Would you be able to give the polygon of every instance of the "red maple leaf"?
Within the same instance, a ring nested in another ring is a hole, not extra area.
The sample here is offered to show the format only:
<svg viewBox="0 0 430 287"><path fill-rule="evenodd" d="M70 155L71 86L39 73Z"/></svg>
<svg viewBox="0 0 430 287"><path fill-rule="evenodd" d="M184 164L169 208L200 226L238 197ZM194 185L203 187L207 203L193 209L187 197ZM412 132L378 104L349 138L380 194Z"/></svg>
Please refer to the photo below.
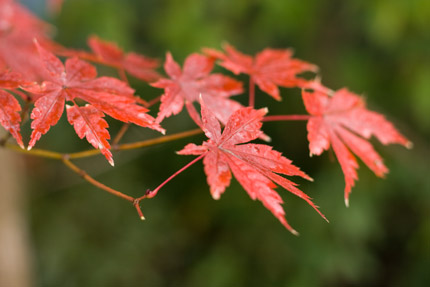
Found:
<svg viewBox="0 0 430 287"><path fill-rule="evenodd" d="M21 108L20 104L10 92L19 87L19 85L24 84L24 82L19 74L12 72L2 72L0 75L0 124L7 130L8 130L22 148L24 148L22 137L20 133L20 126L21 118L20 114Z"/></svg>
<svg viewBox="0 0 430 287"><path fill-rule="evenodd" d="M100 149L107 159L112 163L111 156L107 150L109 146L106 142L107 137L105 129L106 127L101 113L105 113L116 119L126 123L130 123L164 132L162 128L156 123L154 118L147 114L147 109L136 104L136 99L133 95L134 91L125 83L117 79L109 77L98 77L95 67L75 57L65 61L65 65L54 55L36 43L43 65L49 79L43 82L41 86L35 85L24 88L35 95L35 106L31 114L33 121L31 126L33 130L28 148L31 149L43 134L47 133L49 129L57 123L63 113L65 101L70 101L76 106L75 98L78 98L92 104L85 108L69 108L67 113L73 113L68 117L70 123L74 125L77 132L81 138L85 135L90 143Z"/></svg>
<svg viewBox="0 0 430 287"><path fill-rule="evenodd" d="M238 102L229 99L230 96L242 93L243 89L241 83L227 76L219 74L210 74L215 62L208 57L198 54L192 54L186 58L183 69L176 63L170 53L167 53L164 68L170 79L163 78L151 85L158 88L163 88L165 91L161 98L160 110L157 117L157 121L160 122L165 118L179 113L183 108L184 103L189 103L187 107L191 115L193 114L193 107L190 103L198 101L200 93L206 105L213 111L215 115L221 122L226 123L229 117L233 112L242 107Z"/></svg>
<svg viewBox="0 0 430 287"><path fill-rule="evenodd" d="M345 202L348 207L349 201L349 194L355 182L358 178L357 172L358 164L352 153L356 154L377 176L382 177L388 172L388 168L385 166L381 157L367 140L373 135L384 145L395 143L401 144L407 147L411 147L411 143L404 136L400 134L390 122L386 120L384 116L375 112L367 110L364 99L344 88L335 92L332 97L320 91L316 91L312 92L304 90L302 94L305 106L311 117L307 125L310 154L320 155L324 151L332 147L341 166L345 179L346 184L345 191Z"/></svg>
<svg viewBox="0 0 430 287"><path fill-rule="evenodd" d="M9 69L19 73L27 79L33 80L41 78L40 67L41 63L32 40L36 38L42 43L47 45L51 43L47 36L50 27L31 13L24 7L15 1L8 1L2 0L0 3L0 70Z"/></svg>
<svg viewBox="0 0 430 287"><path fill-rule="evenodd" d="M246 73L251 77L251 81L257 85L260 89L277 100L281 99L278 86L291 88L292 87L300 87L306 84L307 80L297 77L298 74L308 71L316 72L318 68L314 65L301 60L292 58L293 51L289 49L274 49L266 48L254 57L241 53L232 46L227 43L224 47L225 53L212 49L205 48L204 52L210 56L221 60L220 65L236 74Z"/></svg>
<svg viewBox="0 0 430 287"><path fill-rule="evenodd" d="M66 105L67 111L67 115L69 123L73 125L78 136L82 139L86 137L89 143L93 145L95 149L100 149L101 153L106 157L111 165L114 165L112 155L110 151L110 145L107 140L111 138L107 130L108 124L103 118L104 117L104 113L90 105L84 107L72 106Z"/></svg>
<svg viewBox="0 0 430 287"><path fill-rule="evenodd" d="M204 132L209 139L200 146L189 144L177 154L188 155L198 155L205 154L203 163L211 193L214 199L219 199L221 195L230 184L232 173L253 200L259 199L288 230L295 234L298 234L288 223L285 218L285 213L281 205L283 203L282 199L274 189L277 184L308 202L321 216L325 218L307 195L297 188L295 183L279 175L280 174L291 176L295 175L310 180L312 179L303 172L288 159L268 145L246 143L259 137L263 133L260 129L262 125L261 121L268 109L255 110L250 107L240 109L232 114L222 133L220 124L214 115L201 100L201 112Z"/></svg>
<svg viewBox="0 0 430 287"><path fill-rule="evenodd" d="M103 40L96 36L91 36L88 40L88 45L97 57L101 58L101 61L111 66L119 67L137 78L148 82L152 82L160 78L160 75L155 70L159 65L159 61L133 52L125 53L114 43Z"/></svg>

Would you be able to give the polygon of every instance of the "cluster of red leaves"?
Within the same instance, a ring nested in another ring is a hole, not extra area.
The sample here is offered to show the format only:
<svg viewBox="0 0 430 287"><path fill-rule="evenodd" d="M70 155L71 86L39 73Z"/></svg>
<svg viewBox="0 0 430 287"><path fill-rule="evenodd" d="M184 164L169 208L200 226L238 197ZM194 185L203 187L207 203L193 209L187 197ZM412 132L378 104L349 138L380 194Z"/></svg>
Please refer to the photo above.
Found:
<svg viewBox="0 0 430 287"><path fill-rule="evenodd" d="M164 131L147 112L146 108L138 105L132 89L125 83L115 78L107 77L98 77L95 67L76 57L66 60L65 65L54 55L36 43L45 71L50 77L40 85L36 84L24 87L24 89L34 95L35 101L35 106L31 114L33 121L31 126L33 130L29 144L28 149L32 148L38 139L57 123L61 116L66 100L74 104L67 107L68 119L75 129L80 138L86 137L93 146L99 149L113 166L112 154L109 150L110 146L108 142L109 134L106 130L107 124L103 119L105 113L116 119L126 123L133 123L143 127L148 127L163 132ZM90 104L83 107L77 105L76 99L83 100Z"/></svg>
<svg viewBox="0 0 430 287"><path fill-rule="evenodd" d="M381 157L367 140L373 135L383 144L397 143L410 147L411 143L403 136L380 114L367 110L363 98L344 89L334 92L324 86L318 81L309 81L300 75L304 72L315 72L319 69L314 65L292 57L292 51L287 49L265 49L253 57L240 52L230 45L226 45L223 52L207 48L203 49L203 54L194 53L187 57L182 68L174 60L171 54L167 53L164 68L167 77L163 77L156 71L159 61L133 52L125 53L115 44L92 35L87 42L92 52L71 50L60 46L46 37L50 27L12 0L0 0L0 123L15 139L20 146L24 147L20 129L22 119L21 108L16 96L34 106L31 112L31 126L32 132L27 149L31 149L41 137L57 124L66 106L67 118L81 139L85 137L89 143L101 152L113 166L113 160L105 115L126 123L132 123L165 133L160 124L165 118L178 114L185 106L190 116L202 129L208 138L202 145L189 144L178 154L203 156L204 169L213 199L218 199L229 185L233 175L254 200L259 199L290 232L297 233L286 221L281 196L273 189L278 185L305 200L324 218L308 196L284 176L297 176L312 180L288 159L268 145L248 143L256 139L265 137L261 128L268 109L254 109L254 84L277 101L281 99L279 87L301 88L304 104L309 114L307 126L310 154L318 155L332 147L345 176L345 200L348 205L348 196L357 178L357 164L353 152L378 176L382 177L388 170ZM164 90L156 119L149 115L146 101L134 95L134 91L127 83L125 72ZM216 63L237 75L242 73L249 75L250 104L247 108L230 97L241 94L244 90L241 82L223 74L211 73ZM111 77L98 77L96 68L85 60L116 68L120 74L122 80ZM196 111L194 103L200 103L201 115ZM68 57L64 63L54 53ZM56 5L62 1L51 1Z"/></svg>
<svg viewBox="0 0 430 287"><path fill-rule="evenodd" d="M28 146L28 150L32 148L43 134L47 133L51 127L57 124L63 112L66 102L71 102L67 107L67 117L80 138L86 138L90 144L101 151L113 166L113 161L108 140L110 136L107 130L108 124L103 118L106 114L125 123L133 123L140 126L150 128L164 133L164 129L147 113L148 109L140 105L140 98L134 96L134 91L127 83L111 77L98 77L95 67L79 58L84 58L89 55L104 64L116 67L138 77L143 80L156 80L159 76L155 69L158 65L157 61L132 53L124 55L115 45L104 42L94 37L90 38L89 42L94 54L71 51L71 57L65 61L64 65L49 49L56 51L63 50L59 46L44 36L47 25L40 21L19 4L13 1L1 0L0 5L0 38L0 64L1 78L0 91L2 107L0 117L1 123L14 137L20 146L24 146L19 132L21 119L19 112L21 108L18 101L7 90L18 93L18 87L29 93L29 99L34 105L31 115L32 122L31 127L33 131ZM82 100L88 104L82 106ZM30 82L35 79L39 82Z"/></svg>
<svg viewBox="0 0 430 287"><path fill-rule="evenodd" d="M45 45L49 45L52 43L47 36L50 30L49 25L40 20L30 13L26 8L12 0L0 0L0 70L10 69L21 74L26 79L33 80L40 79L40 60L38 56L37 51L33 43L33 39L37 38L39 42Z"/></svg>

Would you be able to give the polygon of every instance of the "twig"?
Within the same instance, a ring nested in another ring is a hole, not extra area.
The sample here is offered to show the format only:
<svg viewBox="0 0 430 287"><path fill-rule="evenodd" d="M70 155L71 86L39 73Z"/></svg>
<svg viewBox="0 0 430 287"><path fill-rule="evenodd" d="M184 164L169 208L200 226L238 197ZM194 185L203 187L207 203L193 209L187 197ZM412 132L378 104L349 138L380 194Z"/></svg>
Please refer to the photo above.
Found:
<svg viewBox="0 0 430 287"><path fill-rule="evenodd" d="M88 173L80 168L70 161L71 159L75 159L93 156L99 154L101 150L95 149L74 153L66 154L47 150L37 149L33 149L29 150L23 149L16 145L6 142L5 141L4 147L14 151L30 155L53 159L60 160L70 169L79 175L85 180L96 187L123 199L132 202L138 213L140 218L143 220L145 219L140 207L140 201L146 197L151 198L156 195L160 188L190 166L202 158L206 154L203 154L192 161L171 176L165 181L152 191L148 190L143 197L137 198L132 197L112 188L107 186L91 177ZM133 143L118 145L113 145L112 150L124 150L135 149L154 145L176 140L201 133L203 132L200 128L192 130L148 140Z"/></svg>
<svg viewBox="0 0 430 287"><path fill-rule="evenodd" d="M114 151L115 150L126 150L133 149L150 146L167 142L172 141L183 138L203 133L204 132L200 129L193 129L195 130L191 130L161 137L153 139L138 142L126 144L122 144L117 146L113 146Z"/></svg>
<svg viewBox="0 0 430 287"><path fill-rule="evenodd" d="M134 202L135 198L132 197L114 189L107 186L91 177L83 170L78 167L70 161L67 157L62 157L62 161L66 166L79 175L88 182L93 185L103 190L116 196L124 199L130 202Z"/></svg>
<svg viewBox="0 0 430 287"><path fill-rule="evenodd" d="M100 154L100 150L94 149L73 153L61 153L47 150L39 149L34 148L30 150L23 149L16 145L6 142L3 147L22 153L51 159L62 160L64 156L69 159L73 159L84 158ZM195 129L170 135L164 136L158 138L147 140L132 143L117 145L113 145L111 149L116 151L123 150L127 150L134 149L151 146L195 135L203 133L201 129Z"/></svg>

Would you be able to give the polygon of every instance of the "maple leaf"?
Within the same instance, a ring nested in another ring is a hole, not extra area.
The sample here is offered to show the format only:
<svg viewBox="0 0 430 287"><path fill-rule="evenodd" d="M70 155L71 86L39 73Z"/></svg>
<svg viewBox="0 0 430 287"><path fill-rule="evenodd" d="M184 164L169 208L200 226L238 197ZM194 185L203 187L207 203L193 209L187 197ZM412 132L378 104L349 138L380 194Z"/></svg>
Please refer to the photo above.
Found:
<svg viewBox="0 0 430 287"><path fill-rule="evenodd" d="M93 145L95 149L100 149L101 153L108 159L109 163L113 166L114 164L111 152L110 151L110 145L107 140L111 138L107 130L108 124L103 118L104 117L104 113L95 108L90 105L86 105L85 107L72 106L66 105L67 111L67 115L69 123L73 125L78 136L82 139L86 137L89 143Z"/></svg>
<svg viewBox="0 0 430 287"><path fill-rule="evenodd" d="M10 92L19 87L20 84L24 84L24 82L19 74L12 72L2 72L0 75L0 124L14 137L21 148L24 148L22 137L20 133L20 126L21 118L20 114L21 108L20 104Z"/></svg>
<svg viewBox="0 0 430 287"><path fill-rule="evenodd" d="M88 44L95 55L101 59L103 63L121 68L137 78L148 82L152 82L160 78L160 75L155 70L159 65L159 61L133 52L125 53L114 43L103 40L96 36L91 36L88 40Z"/></svg>
<svg viewBox="0 0 430 287"><path fill-rule="evenodd" d="M0 1L0 70L9 69L19 73L25 78L31 80L39 79L42 75L40 69L41 64L37 52L33 43L33 39L36 38L44 45L49 45L50 41L47 36L50 29L49 25L39 19L30 12L23 6L15 1L3 1Z"/></svg>
<svg viewBox="0 0 430 287"><path fill-rule="evenodd" d="M280 94L278 86L291 88L292 87L301 87L308 82L304 79L297 77L298 74L308 71L314 72L318 70L317 66L304 61L292 58L293 51L289 49L273 49L267 48L260 52L254 57L241 53L232 46L227 43L224 47L225 53L209 48L202 49L206 54L214 58L221 60L220 65L236 74L244 73L249 75L252 82L256 84L260 89L277 100L281 100Z"/></svg>
<svg viewBox="0 0 430 287"><path fill-rule="evenodd" d="M57 123L63 113L65 101L70 101L76 106L75 98L79 98L91 104L90 108L68 109L68 113L73 113L69 116L69 120L74 126L80 138L84 133L90 143L97 146L110 162L112 162L111 155L106 150L108 146L105 141L108 137L104 131L105 125L101 119L101 114L95 112L94 108L116 119L126 123L130 123L164 132L154 118L147 114L147 109L136 104L136 99L133 95L134 91L125 83L117 79L109 77L98 77L95 67L75 57L66 60L65 65L54 55L36 43L48 80L39 85L28 86L23 88L35 95L35 106L31 114L32 122L31 126L33 130L28 148L31 149L43 134L47 133L49 129ZM85 124L87 127L78 127Z"/></svg>
<svg viewBox="0 0 430 287"><path fill-rule="evenodd" d="M218 199L230 184L232 173L253 200L259 199L287 229L293 233L298 234L288 223L285 218L285 212L281 206L283 202L281 197L274 189L277 184L308 202L321 216L325 218L307 195L297 188L295 183L279 175L298 176L311 180L311 178L303 172L288 159L268 145L246 143L259 137L263 133L260 129L262 125L261 121L268 109L255 110L250 107L240 109L232 114L222 133L220 124L212 112L201 100L201 112L204 132L209 139L201 145L189 144L177 154L186 155L198 155L205 154L203 161L204 167L211 193L214 199Z"/></svg>
<svg viewBox="0 0 430 287"><path fill-rule="evenodd" d="M178 64L174 60L171 54L167 52L164 68L170 79L163 78L150 85L159 88L163 88L165 91L161 98L160 110L157 117L157 122L161 122L164 118L177 114L183 109L184 103L192 103L198 100L201 94L205 103L222 123L226 123L229 117L234 112L243 106L237 102L229 99L230 96L242 93L243 89L241 83L227 76L219 74L210 74L215 62L207 56L194 53L187 57L182 70ZM193 110L193 106L188 104L187 109L192 116Z"/></svg>
<svg viewBox="0 0 430 287"><path fill-rule="evenodd" d="M358 178L357 172L358 164L352 153L356 154L378 177L382 177L388 172L388 168L385 166L381 157L367 140L373 135L384 145L395 143L401 144L407 147L411 147L412 143L399 133L391 123L381 114L367 110L364 99L344 88L334 92L332 97L320 91L309 91L303 90L302 95L306 109L311 116L307 124L308 136L310 155L319 155L324 151L332 147L341 166L345 179L346 184L344 193L346 206L349 206L349 195L353 186Z"/></svg>

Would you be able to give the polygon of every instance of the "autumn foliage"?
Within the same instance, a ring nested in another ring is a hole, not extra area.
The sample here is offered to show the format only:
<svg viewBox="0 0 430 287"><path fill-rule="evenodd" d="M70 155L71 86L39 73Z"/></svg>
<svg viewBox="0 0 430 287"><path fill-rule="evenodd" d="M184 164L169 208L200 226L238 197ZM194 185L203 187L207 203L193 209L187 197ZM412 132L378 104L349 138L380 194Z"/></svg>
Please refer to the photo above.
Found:
<svg viewBox="0 0 430 287"><path fill-rule="evenodd" d="M167 51L164 63L164 76L159 69L160 61L134 52L124 52L114 43L92 36L88 40L88 51L69 49L53 41L49 36L50 26L37 18L15 0L0 0L0 123L11 135L19 147L9 142L9 136L0 142L4 147L30 154L59 159L93 185L133 203L142 219L140 204L143 199L154 197L163 186L191 165L202 159L211 195L215 199L219 199L234 177L253 200L259 200L290 232L297 233L286 221L282 197L274 189L279 186L303 199L325 219L319 209L311 200L289 177L296 176L312 181L308 175L268 143L255 143L251 141L267 141L271 138L262 131L263 121L306 120L310 155L319 155L330 148L334 152L345 178L344 198L347 205L352 187L358 179L356 154L379 178L389 172L381 157L368 140L374 135L383 145L397 143L410 148L412 144L382 115L367 109L364 98L344 88L334 91L320 83L316 65L294 58L291 50L266 48L254 56L243 54L231 45L225 44L222 51L204 47L200 53L193 53L186 58L182 66L175 61L173 55ZM199 156L155 188L142 192L141 197L135 198L103 185L71 162L73 158L89 156L100 153L113 165L112 146L106 115L124 123L124 127L114 140L115 149L137 148L203 132L208 139L200 145L190 143L177 153L181 155ZM86 151L76 154L65 154L34 149L39 139L58 123L64 112L79 138L87 140L97 151ZM270 115L267 108L255 106L255 86L275 100L282 100L282 88L301 89L303 102L308 115ZM162 123L164 119L178 114L185 108L200 130L166 136ZM118 144L129 123L161 132L159 140L124 145ZM160 89L160 97L156 99L138 97L128 83L128 75ZM248 88L236 78L212 71L217 64L235 74L249 75ZM96 68L90 62L112 67L118 71L118 77L98 76ZM20 128L30 118L32 132L27 145L21 134ZM248 93L248 103L245 107L234 96ZM61 1L52 1L54 10L61 8ZM303 76L303 72L314 73L313 80Z"/></svg>

